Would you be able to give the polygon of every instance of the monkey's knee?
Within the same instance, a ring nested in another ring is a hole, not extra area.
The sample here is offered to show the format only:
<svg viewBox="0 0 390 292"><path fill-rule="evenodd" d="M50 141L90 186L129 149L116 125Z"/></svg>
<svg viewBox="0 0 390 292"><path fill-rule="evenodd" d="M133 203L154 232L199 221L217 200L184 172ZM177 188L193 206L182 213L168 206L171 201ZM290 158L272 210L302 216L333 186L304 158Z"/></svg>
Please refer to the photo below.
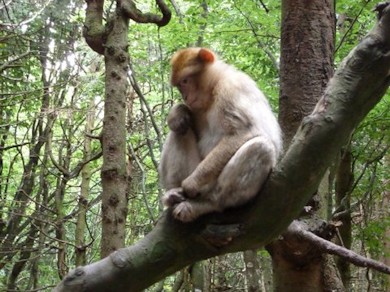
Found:
<svg viewBox="0 0 390 292"><path fill-rule="evenodd" d="M262 137L255 137L243 145L230 160L223 170L218 179L216 191L216 195L220 197L220 201L227 207L239 205L244 203L256 195L267 178L271 170L275 163L275 151L272 145L269 145L268 141Z"/></svg>
<svg viewBox="0 0 390 292"><path fill-rule="evenodd" d="M240 177L245 180L245 175L254 172L256 173L258 169L262 169L268 171L273 167L276 161L276 152L272 143L267 139L263 137L255 137L243 144L240 149L236 152L222 171L221 176L224 176L232 178L232 176L237 177L241 173L244 177Z"/></svg>

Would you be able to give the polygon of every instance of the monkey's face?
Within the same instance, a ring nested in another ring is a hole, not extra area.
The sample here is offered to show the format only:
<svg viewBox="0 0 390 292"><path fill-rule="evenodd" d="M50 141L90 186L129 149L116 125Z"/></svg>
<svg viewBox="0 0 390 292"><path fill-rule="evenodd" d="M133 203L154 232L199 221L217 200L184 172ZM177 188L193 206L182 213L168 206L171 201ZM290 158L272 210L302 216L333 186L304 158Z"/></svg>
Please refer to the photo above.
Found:
<svg viewBox="0 0 390 292"><path fill-rule="evenodd" d="M202 108L203 104L201 97L199 94L198 79L196 76L192 75L191 76L187 76L180 80L178 84L176 86L180 92L183 99L185 103L189 108L193 110L200 109Z"/></svg>
<svg viewBox="0 0 390 292"><path fill-rule="evenodd" d="M207 79L209 79L205 69L215 63L216 57L212 51L204 48L188 48L186 49L182 49L175 53L171 60L172 71L171 74L171 84L176 87L177 87L181 94L186 105L193 111L207 110L209 107L212 100L212 93Z"/></svg>

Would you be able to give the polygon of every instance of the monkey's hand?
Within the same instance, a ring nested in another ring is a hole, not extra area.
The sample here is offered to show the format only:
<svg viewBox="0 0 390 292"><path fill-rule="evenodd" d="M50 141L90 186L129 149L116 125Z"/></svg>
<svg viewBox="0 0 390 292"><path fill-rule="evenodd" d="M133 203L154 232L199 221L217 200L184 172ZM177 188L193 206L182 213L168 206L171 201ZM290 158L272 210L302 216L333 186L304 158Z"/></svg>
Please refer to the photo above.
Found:
<svg viewBox="0 0 390 292"><path fill-rule="evenodd" d="M169 190L163 195L162 199L161 199L164 206L168 207L172 207L180 203L181 202L185 201L185 197L183 195L183 189L179 187L180 188L174 188Z"/></svg>
<svg viewBox="0 0 390 292"><path fill-rule="evenodd" d="M192 114L189 108L184 104L178 104L173 107L169 113L167 120L168 125L171 130L181 135L184 135L192 125Z"/></svg>

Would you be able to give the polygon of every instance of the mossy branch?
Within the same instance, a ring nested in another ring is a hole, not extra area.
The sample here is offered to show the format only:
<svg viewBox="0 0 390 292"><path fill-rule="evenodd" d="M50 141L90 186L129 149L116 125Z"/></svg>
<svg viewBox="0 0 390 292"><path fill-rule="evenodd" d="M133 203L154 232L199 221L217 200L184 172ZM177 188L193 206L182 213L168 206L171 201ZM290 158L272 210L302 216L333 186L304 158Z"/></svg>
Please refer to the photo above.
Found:
<svg viewBox="0 0 390 292"><path fill-rule="evenodd" d="M99 54L104 54L104 44L105 28L103 24L103 10L104 0L86 0L87 5L85 23L84 21L83 35L85 38L87 43L93 50Z"/></svg>
<svg viewBox="0 0 390 292"><path fill-rule="evenodd" d="M153 23L160 27L164 26L168 24L171 18L171 12L169 8L163 0L156 0L157 5L162 14L161 16L157 14L149 13L143 13L137 8L135 3L131 0L123 0L122 3L122 8L126 16L138 23Z"/></svg>

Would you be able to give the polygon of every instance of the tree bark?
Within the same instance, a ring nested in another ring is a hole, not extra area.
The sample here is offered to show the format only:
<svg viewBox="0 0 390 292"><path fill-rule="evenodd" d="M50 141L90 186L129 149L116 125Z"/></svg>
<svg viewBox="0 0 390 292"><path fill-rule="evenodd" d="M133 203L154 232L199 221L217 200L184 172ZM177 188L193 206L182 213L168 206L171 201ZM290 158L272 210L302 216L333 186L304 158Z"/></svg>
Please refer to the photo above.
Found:
<svg viewBox="0 0 390 292"><path fill-rule="evenodd" d="M333 64L335 29L334 0L314 0L310 1L302 0L282 0L282 7L280 81L279 120L284 136L284 143L287 147L290 143L303 118L311 112L323 93L327 84L333 73Z"/></svg>
<svg viewBox="0 0 390 292"><path fill-rule="evenodd" d="M184 224L174 220L168 211L163 214L153 230L141 240L132 246L118 250L102 260L74 270L56 287L54 291L125 291L139 291L193 262L220 254L264 246L287 228L291 221L299 215L304 205L316 190L332 159L346 142L351 132L383 96L389 86L390 58L390 4L385 4L378 9L380 17L376 26L359 44L344 61L330 82L323 96L317 105L313 113L304 119L287 152L271 175L260 193L251 204L220 214L211 214L203 217L195 222ZM214 239L219 236L232 239L229 244L218 246L213 245Z"/></svg>
<svg viewBox="0 0 390 292"><path fill-rule="evenodd" d="M336 202L336 208L344 214L337 219L341 222L341 226L338 227L338 235L336 238L336 243L350 250L352 242L352 219L350 207L351 194L350 192L353 181L352 158L352 154L349 144L342 152L336 176L336 184L335 188ZM343 284L347 291L349 290L351 275L350 266L349 262L342 258L336 258L336 262Z"/></svg>
<svg viewBox="0 0 390 292"><path fill-rule="evenodd" d="M117 0L115 12L110 15L106 26L103 25L103 14L104 0L86 0L87 4L85 24L83 34L89 46L96 52L104 55L105 65L105 97L103 127L102 133L103 163L101 174L102 184L102 224L101 257L107 256L112 252L124 246L128 196L128 180L126 156L126 100L128 92L128 82L127 78L129 70L128 39L129 19L142 23L154 23L159 26L164 26L170 21L171 15L170 11L163 0L155 0L162 15L150 13L143 13L137 9L135 2L131 0Z"/></svg>
<svg viewBox="0 0 390 292"><path fill-rule="evenodd" d="M312 1L298 0L282 0L281 60L280 67L280 91L279 120L283 133L285 147L289 145L303 118L311 112L324 92L327 84L333 73L333 65L335 26L334 0L316 0ZM307 242L302 242L300 238L284 235L267 246L272 258L274 291L324 291L326 284L323 280L324 258L320 250L311 243ZM313 192L314 196L307 205L311 207L310 214L305 215L314 217L319 208L319 199L321 192Z"/></svg>
<svg viewBox="0 0 390 292"><path fill-rule="evenodd" d="M127 50L128 46L128 34L129 20L120 14L119 7L113 16L109 24L111 30L107 37L104 54L106 75L105 76L105 97L103 127L102 135L103 155L103 164L101 173L103 193L102 194L102 224L101 257L105 257L114 251L124 246L125 234L125 225L127 213L127 174L126 151L126 96L128 88L127 74L129 58Z"/></svg>
<svg viewBox="0 0 390 292"><path fill-rule="evenodd" d="M76 266L86 265L86 253L85 236L85 232L87 225L86 221L86 217L88 201L90 184L91 176L92 175L91 170L89 163L88 163L83 166L81 173L81 178L80 195L78 199L78 210L76 226L75 233L75 242L76 246L75 251L75 262ZM88 161L92 157L91 148L91 138L87 135L91 135L94 127L95 113L95 106L94 101L95 100L91 99L89 105L87 113L85 131L86 135L84 144L83 159L84 161Z"/></svg>
<svg viewBox="0 0 390 292"><path fill-rule="evenodd" d="M259 260L257 254L256 250L248 250L243 252L243 258L245 266L245 270L244 272L246 279L246 288L248 292L259 292L264 291L264 283L262 283L261 274L261 269Z"/></svg>

